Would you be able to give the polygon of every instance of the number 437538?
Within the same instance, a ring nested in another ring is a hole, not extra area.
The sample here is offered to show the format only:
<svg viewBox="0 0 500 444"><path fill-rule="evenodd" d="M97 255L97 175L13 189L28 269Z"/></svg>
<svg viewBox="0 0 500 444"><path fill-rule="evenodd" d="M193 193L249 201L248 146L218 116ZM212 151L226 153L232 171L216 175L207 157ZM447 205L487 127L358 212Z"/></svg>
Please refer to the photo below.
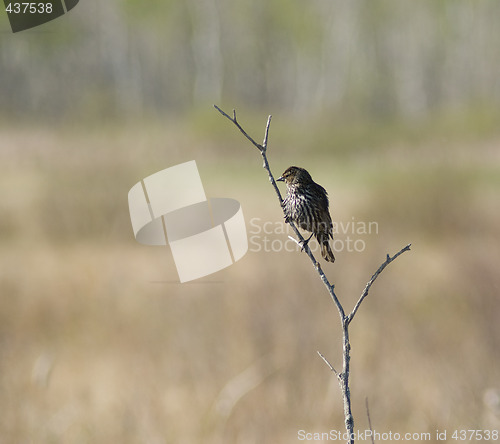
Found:
<svg viewBox="0 0 500 444"><path fill-rule="evenodd" d="M452 435L452 439L458 441L488 441L492 440L493 441L497 441L499 437L499 430L474 430L468 429L470 430L455 430Z"/></svg>
<svg viewBox="0 0 500 444"><path fill-rule="evenodd" d="M17 2L13 3L8 3L6 7L6 13L23 14L33 14L52 13L52 3L47 3L25 2Z"/></svg>

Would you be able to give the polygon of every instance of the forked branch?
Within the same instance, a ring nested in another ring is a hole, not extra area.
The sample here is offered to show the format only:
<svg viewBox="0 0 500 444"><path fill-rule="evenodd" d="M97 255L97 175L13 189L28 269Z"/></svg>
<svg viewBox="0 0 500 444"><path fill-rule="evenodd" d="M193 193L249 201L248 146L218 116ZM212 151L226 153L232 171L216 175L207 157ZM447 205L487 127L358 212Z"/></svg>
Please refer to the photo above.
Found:
<svg viewBox="0 0 500 444"><path fill-rule="evenodd" d="M377 278L387 266L403 253L410 250L411 244L408 244L392 257L388 253L386 259L386 260L378 269L373 275L366 285L359 299L354 307L352 311L347 318L347 322L350 323L354 317L364 299L368 296L369 291L372 285Z"/></svg>
<svg viewBox="0 0 500 444"><path fill-rule="evenodd" d="M247 139L260 151L266 151L270 124L272 117L270 114L268 117L264 139L263 144L261 145L255 142L246 132L237 121L236 112L233 108L233 116L231 117L216 105L213 106L220 113L228 119L234 123L234 124Z"/></svg>
<svg viewBox="0 0 500 444"><path fill-rule="evenodd" d="M258 144L253 138L249 136L245 130L241 126L237 120L235 110L233 110L233 118L214 104L214 108L222 115L232 122L254 146L258 148L263 159L263 168L267 171L269 179L277 195L281 208L282 208L283 199L274 177L271 171L269 163L266 155L271 116L269 116L267 121L263 145ZM346 317L343 308L334 291L334 286L330 284L326 276L319 263L315 258L307 243L304 246L304 239L300 232L291 220L289 224L297 237L299 245L303 245L303 250L309 257L312 263L315 268L337 307L342 321Z"/></svg>

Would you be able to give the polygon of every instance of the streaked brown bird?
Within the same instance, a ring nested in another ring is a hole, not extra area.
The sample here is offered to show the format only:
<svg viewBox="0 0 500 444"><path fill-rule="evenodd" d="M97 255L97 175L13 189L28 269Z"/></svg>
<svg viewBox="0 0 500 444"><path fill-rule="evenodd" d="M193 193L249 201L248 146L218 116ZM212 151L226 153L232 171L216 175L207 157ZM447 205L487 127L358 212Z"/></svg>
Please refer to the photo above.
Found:
<svg viewBox="0 0 500 444"><path fill-rule="evenodd" d="M308 171L303 168L291 166L276 180L285 182L287 186L287 195L283 202L283 206L286 222L293 221L299 227L304 230L311 232L311 236L305 241L306 245L314 234L321 248L322 257L327 261L334 262L335 258L329 244L329 239L333 237L333 230L331 217L329 211L329 202L327 193L325 189L314 181Z"/></svg>

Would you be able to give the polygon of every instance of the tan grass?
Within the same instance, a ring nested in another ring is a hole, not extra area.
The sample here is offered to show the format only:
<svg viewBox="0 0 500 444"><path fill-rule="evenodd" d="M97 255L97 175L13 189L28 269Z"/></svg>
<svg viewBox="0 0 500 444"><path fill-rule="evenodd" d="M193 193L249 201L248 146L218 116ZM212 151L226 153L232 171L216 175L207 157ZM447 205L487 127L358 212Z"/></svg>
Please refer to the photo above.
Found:
<svg viewBox="0 0 500 444"><path fill-rule="evenodd" d="M4 134L0 147L2 201L0 273L1 442L76 442L288 443L297 441L297 430L320 431L343 430L340 393L332 375L315 353L318 349L335 365L340 366L340 334L337 313L307 259L296 252L250 252L234 266L197 282L179 285L169 249L144 247L134 242L129 222L126 196L129 188L144 175L195 157L209 195L240 199L247 223L253 218L280 223L281 215L256 153L238 153L249 146L224 147L225 157L218 156L218 145L205 144L182 132L148 131L132 128L124 130L65 133L13 131ZM483 144L473 147L459 147L461 163L422 163L413 173L410 162L400 162L391 149L360 161L355 155L336 164L333 157L311 161L313 172L331 193L334 219L377 220L380 233L361 236L367 244L364 253L339 252L336 265L326 267L346 308L353 305L367 280L386 256L412 241L414 249L383 273L352 326L352 390L356 428L367 428L363 399L369 396L373 426L379 431L430 432L440 429L500 427L493 395L499 391L500 345L498 281L499 248L498 159L471 164L465 159L481 156ZM229 381L242 381L238 394L224 411L217 402ZM277 146L271 157L278 170L289 165ZM269 239L283 240L287 236L271 232ZM487 141L485 156L498 141ZM244 388L249 374L254 382ZM376 161L385 154L389 162Z"/></svg>

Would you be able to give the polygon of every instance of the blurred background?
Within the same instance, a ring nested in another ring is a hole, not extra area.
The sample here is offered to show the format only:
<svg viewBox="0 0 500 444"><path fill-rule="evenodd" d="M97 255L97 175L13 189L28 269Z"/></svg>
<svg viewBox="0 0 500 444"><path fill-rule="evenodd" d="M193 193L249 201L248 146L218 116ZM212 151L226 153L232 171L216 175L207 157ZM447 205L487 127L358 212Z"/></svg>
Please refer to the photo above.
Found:
<svg viewBox="0 0 500 444"><path fill-rule="evenodd" d="M412 242L412 251L403 255L380 276L351 325L351 389L356 430L369 428L364 403L368 397L373 428L378 432L419 433L446 431L449 443L456 429L500 430L500 248L500 3L494 0L377 0L307 0L188 0L184 1L85 0L65 16L34 29L12 34L6 14L0 14L0 434L0 443L289 443L298 441L298 432L344 431L342 401L337 381L315 351L321 351L337 369L341 368L341 334L337 311L305 254L286 251L281 212L256 150L211 105L216 103L228 112L236 107L240 122L257 141L262 140L268 114L272 114L268 158L276 175L292 164L303 166L329 191L332 217L338 224L335 264L323 266L347 311L351 310L371 275L389 254ZM127 192L139 180L162 169L195 159L208 196L236 198L242 205L249 234L249 253L232 267L191 283L180 284L169 248L146 247L135 242L128 213Z"/></svg>

